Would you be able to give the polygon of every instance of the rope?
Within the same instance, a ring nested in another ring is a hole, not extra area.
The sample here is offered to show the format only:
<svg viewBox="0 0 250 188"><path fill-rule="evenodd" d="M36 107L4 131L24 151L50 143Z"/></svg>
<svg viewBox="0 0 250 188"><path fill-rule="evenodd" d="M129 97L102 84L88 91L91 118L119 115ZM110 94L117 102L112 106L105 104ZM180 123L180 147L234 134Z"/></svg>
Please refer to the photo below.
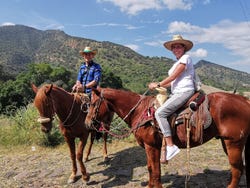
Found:
<svg viewBox="0 0 250 188"><path fill-rule="evenodd" d="M76 97L76 95L74 95L73 103L72 103L70 111L68 115L64 121L62 123L63 125L68 127L69 126L73 125L77 120L79 116L80 113L79 113L77 118L74 119L76 120L72 123L67 125L65 124L68 120L72 113L75 101Z"/></svg>
<svg viewBox="0 0 250 188"><path fill-rule="evenodd" d="M74 99L70 109L70 111L66 118L62 123L63 126L66 127L70 127L74 125L78 120L80 116L82 109L81 109L78 114L77 116L72 123L68 124L66 124L66 123L71 115L72 115L73 109L76 99L76 95L74 93ZM57 114L56 113L57 117L56 115L57 120L60 120L61 121ZM54 102L53 105L54 107ZM80 107L82 108L82 106ZM53 102L53 99L52 100Z"/></svg>
<svg viewBox="0 0 250 188"><path fill-rule="evenodd" d="M102 128L102 132L103 131L114 137L122 139L127 137L136 129L130 129L127 133L120 135L116 134L112 132L105 128L107 127L103 126ZM99 130L98 132L100 132Z"/></svg>
<svg viewBox="0 0 250 188"><path fill-rule="evenodd" d="M136 126L135 128L131 128L128 132L121 135L116 134L112 132L111 131L106 129L104 125L103 127L103 130L107 133L114 137L119 138L124 138L129 136L132 132L140 127L141 126ZM122 120L125 121L126 118L131 114L144 98L147 93L148 93L149 89L147 89L140 98L140 99L135 105L126 115ZM116 127L120 126L122 123L122 121L120 121L118 125ZM98 130L96 130L99 132L102 132Z"/></svg>
<svg viewBox="0 0 250 188"><path fill-rule="evenodd" d="M144 98L145 96L149 90L148 88L143 94L141 98L140 96L140 99L136 104L128 113L122 120L124 121L134 110Z"/></svg>
<svg viewBox="0 0 250 188"><path fill-rule="evenodd" d="M192 113L187 113L189 114L185 114L185 122L187 129L186 127L187 133L187 146L186 150L187 154L186 152L187 156L187 173L185 179L185 188L186 188L190 187L188 186L188 182L190 179L191 174L190 161L190 132L191 130L190 123L189 119L190 121L190 114Z"/></svg>

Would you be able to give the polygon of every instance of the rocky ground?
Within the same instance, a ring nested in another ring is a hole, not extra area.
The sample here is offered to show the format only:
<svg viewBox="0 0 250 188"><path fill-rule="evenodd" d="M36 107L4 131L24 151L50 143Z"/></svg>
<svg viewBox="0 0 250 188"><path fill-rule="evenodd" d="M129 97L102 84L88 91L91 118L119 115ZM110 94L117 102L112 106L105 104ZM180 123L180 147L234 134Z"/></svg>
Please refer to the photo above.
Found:
<svg viewBox="0 0 250 188"><path fill-rule="evenodd" d="M132 139L132 141L122 141L115 140L108 144L109 160L107 163L103 163L102 152L102 142L95 143L89 161L85 163L91 179L86 183L82 182L79 171L78 180L72 184L66 184L71 171L71 163L69 155L68 147L65 145L55 148L42 148L37 146L5 148L0 148L0 188L26 188L30 187L35 188L46 188L50 187L57 188L79 188L83 187L90 188L103 188L114 187L119 188L144 187L147 185L148 177L145 154L144 150ZM170 161L168 165L162 165L162 181L164 187L179 188L185 187L185 181L190 188L219 188L226 187L230 174L227 158L222 149L219 140L213 139L210 142L196 148L191 148L190 171L190 177L187 179L188 172L187 153L185 149L181 150L180 154ZM242 177L240 185L241 188L246 187L245 178Z"/></svg>

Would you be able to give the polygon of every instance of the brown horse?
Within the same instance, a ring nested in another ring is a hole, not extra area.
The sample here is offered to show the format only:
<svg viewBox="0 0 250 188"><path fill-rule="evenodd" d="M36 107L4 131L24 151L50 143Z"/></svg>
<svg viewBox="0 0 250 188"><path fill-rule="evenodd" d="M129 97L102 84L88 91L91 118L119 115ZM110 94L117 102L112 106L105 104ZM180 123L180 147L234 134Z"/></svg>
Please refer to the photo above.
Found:
<svg viewBox="0 0 250 188"><path fill-rule="evenodd" d="M212 122L208 128L204 129L203 134L203 142L193 140L192 136L190 138L190 147L194 147L205 143L214 137L220 138L225 152L228 156L229 163L231 167L231 180L228 185L228 188L237 188L244 168L242 154L245 146L245 169L246 173L247 187L250 187L250 105L250 101L239 95L220 92L208 94L209 110L212 118ZM161 180L160 156L162 141L162 135L155 126L153 126L148 121L144 124L139 126L141 117L152 101L155 96L143 96L129 91L125 91L107 88L100 88L92 91L92 99L88 114L86 118L85 123L89 125L93 123L96 119L100 120L106 115L105 111L110 110L115 112L130 126L137 141L145 150L147 158L147 165L149 173L149 178L148 187L150 188L155 187L160 188L162 187ZM182 124L177 127L173 136L175 144L182 148L187 148L187 140L186 127ZM195 126L191 126L191 135L195 134Z"/></svg>
<svg viewBox="0 0 250 188"><path fill-rule="evenodd" d="M76 158L78 162L81 170L82 176L83 181L89 181L89 175L87 172L83 162L83 151L87 142L89 134L91 134L91 141L87 153L86 157L84 159L86 162L91 151L91 148L96 134L96 130L90 130L84 123L87 114L87 110L89 101L84 101L85 99L77 95L68 92L61 88L54 85L45 85L38 89L35 85L32 84L32 88L36 95L34 100L34 104L38 110L40 115L38 120L41 124L41 128L43 132L47 133L51 130L52 126L52 122L56 113L60 121L59 127L63 135L65 140L69 147L72 164L72 172L68 180L68 183L74 183L77 179L76 175L77 173L77 169ZM108 158L107 157L107 147L106 143L107 139L107 134L104 134L104 144L103 151L104 159ZM77 137L80 140L76 151L75 140ZM113 117L113 113L108 113L111 115L108 115L110 123ZM105 126L109 126L108 122Z"/></svg>

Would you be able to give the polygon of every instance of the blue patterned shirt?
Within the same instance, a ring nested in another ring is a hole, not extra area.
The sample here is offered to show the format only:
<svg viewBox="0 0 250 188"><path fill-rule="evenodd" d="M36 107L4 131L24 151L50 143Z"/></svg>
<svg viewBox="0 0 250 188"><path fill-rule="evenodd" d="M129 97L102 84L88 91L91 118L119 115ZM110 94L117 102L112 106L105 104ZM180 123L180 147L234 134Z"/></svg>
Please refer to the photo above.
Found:
<svg viewBox="0 0 250 188"><path fill-rule="evenodd" d="M99 83L101 78L102 73L101 66L93 61L90 61L92 62L88 65L85 63L82 64L78 73L77 80L80 81L82 85L85 85L89 83L94 80L98 84L95 86L96 88ZM86 88L84 92L87 93L91 93L91 88Z"/></svg>

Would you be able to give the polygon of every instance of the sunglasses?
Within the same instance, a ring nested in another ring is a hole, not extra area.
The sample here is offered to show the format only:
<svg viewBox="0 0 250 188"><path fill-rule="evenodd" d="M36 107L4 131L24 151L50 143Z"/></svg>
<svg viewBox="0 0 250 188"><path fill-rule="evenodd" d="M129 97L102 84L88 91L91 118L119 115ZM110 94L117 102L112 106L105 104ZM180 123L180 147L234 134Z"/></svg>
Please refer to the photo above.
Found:
<svg viewBox="0 0 250 188"><path fill-rule="evenodd" d="M170 49L180 49L185 47L182 45L174 45L170 47L172 48Z"/></svg>
<svg viewBox="0 0 250 188"><path fill-rule="evenodd" d="M84 53L85 56L89 56L93 54L94 53Z"/></svg>

